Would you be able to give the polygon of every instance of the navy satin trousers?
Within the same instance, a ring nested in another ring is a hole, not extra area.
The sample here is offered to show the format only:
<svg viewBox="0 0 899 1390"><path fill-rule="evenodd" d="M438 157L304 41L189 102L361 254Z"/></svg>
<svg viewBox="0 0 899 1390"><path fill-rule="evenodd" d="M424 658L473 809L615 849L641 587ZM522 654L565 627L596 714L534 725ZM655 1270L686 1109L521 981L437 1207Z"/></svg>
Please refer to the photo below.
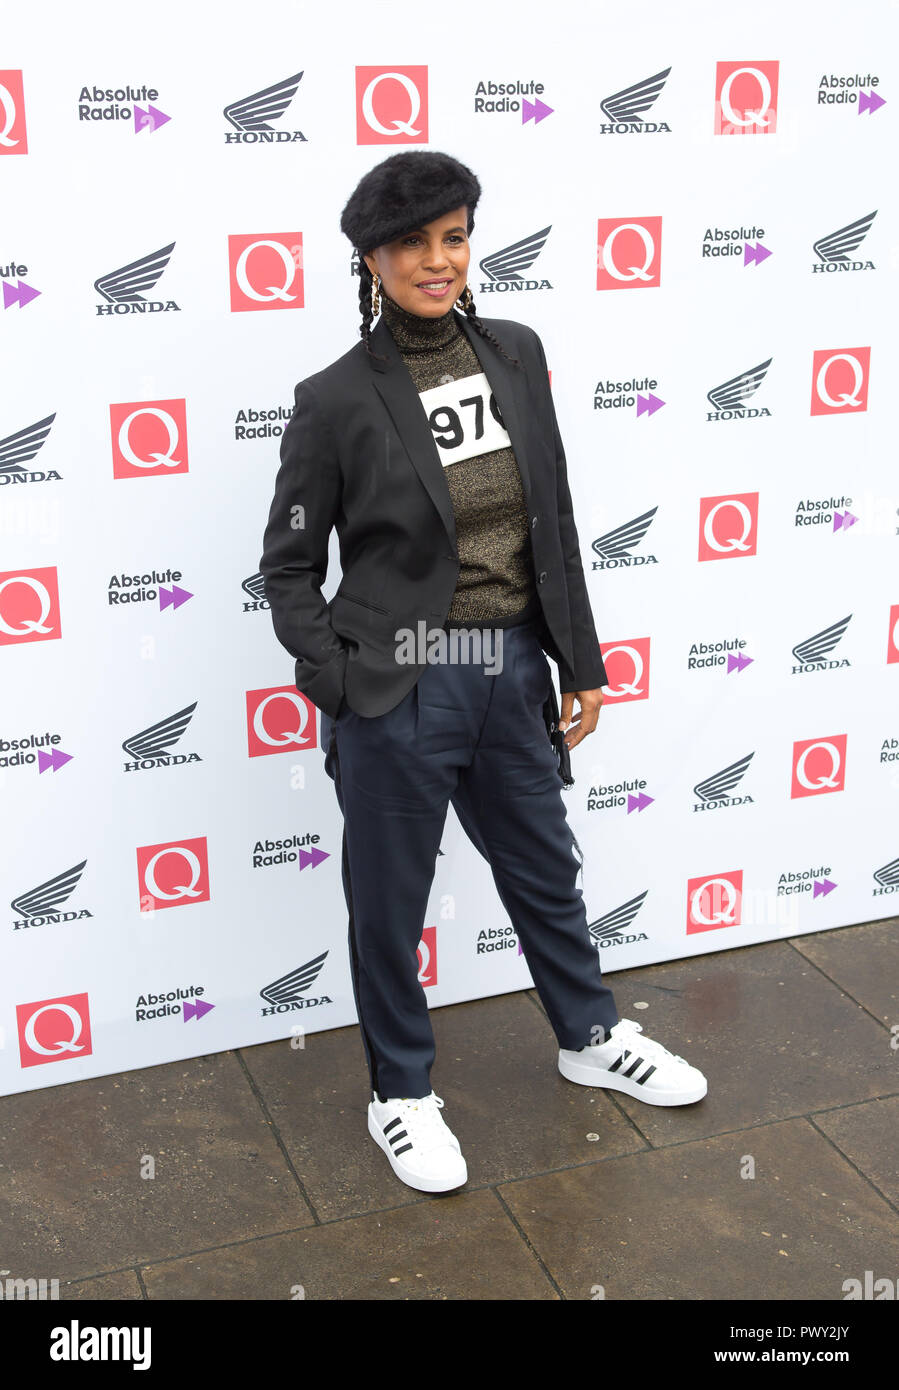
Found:
<svg viewBox="0 0 899 1390"><path fill-rule="evenodd" d="M494 659L428 665L413 688L394 709L373 719L358 715L345 704L335 720L321 712L321 741L344 821L342 871L349 916L349 951L356 1006L373 1090L382 1098L427 1096L435 1046L417 955L448 805L451 801L463 829L487 862L560 1047L575 1050L606 1034L619 1019L612 993L603 981L597 950L590 937L555 754L541 713L551 687L551 669L533 623L502 629L502 668L493 675Z"/></svg>

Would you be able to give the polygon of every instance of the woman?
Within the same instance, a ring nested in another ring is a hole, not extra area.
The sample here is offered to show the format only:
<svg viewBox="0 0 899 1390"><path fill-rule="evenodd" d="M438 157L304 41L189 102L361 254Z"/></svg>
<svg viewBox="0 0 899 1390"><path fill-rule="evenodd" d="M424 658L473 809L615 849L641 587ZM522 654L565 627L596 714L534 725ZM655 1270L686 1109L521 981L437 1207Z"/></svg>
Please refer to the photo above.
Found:
<svg viewBox="0 0 899 1390"><path fill-rule="evenodd" d="M386 159L363 177L342 212L341 227L360 256L361 342L334 363L297 384L260 563L277 637L296 659L296 685L322 711L321 739L344 819L343 868L354 992L371 1083L368 1127L399 1179L417 1190L441 1193L466 1183L467 1166L429 1082L436 1049L416 957L447 809L451 801L465 831L489 864L559 1044L558 1070L572 1082L615 1089L657 1105L691 1104L707 1093L703 1075L619 1017L590 939L554 753L542 713L552 687L547 650L559 666L562 729L571 749L594 730L607 681L589 603L542 343L532 329L513 321L478 319L467 277L479 182L468 168L446 154L411 150ZM340 540L342 584L329 605L321 597L333 527Z"/></svg>

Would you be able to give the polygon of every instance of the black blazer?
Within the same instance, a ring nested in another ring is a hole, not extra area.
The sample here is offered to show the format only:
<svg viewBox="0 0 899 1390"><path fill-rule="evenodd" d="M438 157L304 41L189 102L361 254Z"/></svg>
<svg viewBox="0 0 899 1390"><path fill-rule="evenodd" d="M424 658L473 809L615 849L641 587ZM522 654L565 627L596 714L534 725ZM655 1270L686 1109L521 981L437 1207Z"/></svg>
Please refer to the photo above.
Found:
<svg viewBox="0 0 899 1390"><path fill-rule="evenodd" d="M277 638L296 659L296 687L321 709L335 718L345 701L358 714L373 718L396 706L427 667L396 662L397 629L444 625L460 574L453 510L438 449L416 388L382 316L371 331L371 348L388 361L370 359L361 340L347 354L295 386L295 407L281 440L279 469L264 538L260 568ZM536 585L544 619L543 646L558 664L560 692L594 689L607 683L581 562L561 442L542 343L530 326L498 318L483 321L523 367L514 367L453 308L491 385L517 460L528 511ZM337 526L343 579L333 599L326 604L320 591L327 572L330 532Z"/></svg>

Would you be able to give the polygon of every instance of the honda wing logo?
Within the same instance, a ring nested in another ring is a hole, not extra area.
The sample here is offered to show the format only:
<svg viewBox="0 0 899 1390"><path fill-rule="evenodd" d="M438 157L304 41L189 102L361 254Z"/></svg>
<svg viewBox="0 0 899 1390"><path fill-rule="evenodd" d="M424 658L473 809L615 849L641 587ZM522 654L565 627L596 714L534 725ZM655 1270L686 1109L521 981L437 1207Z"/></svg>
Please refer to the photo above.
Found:
<svg viewBox="0 0 899 1390"><path fill-rule="evenodd" d="M823 263L836 265L848 263L852 260L853 254L869 231L876 214L876 210L853 223L839 229L813 243L813 250Z"/></svg>
<svg viewBox="0 0 899 1390"><path fill-rule="evenodd" d="M108 305L98 306L98 313L111 313L115 306L129 312L129 306L149 306L159 301L147 301L143 292L153 289L169 262L175 243L170 244L96 280L94 286L98 293L106 300Z"/></svg>
<svg viewBox="0 0 899 1390"><path fill-rule="evenodd" d="M40 421L26 427L14 434L0 440L0 483L13 475L23 476L27 474L24 464L30 462L37 454L46 439L55 418L55 413Z"/></svg>
<svg viewBox="0 0 899 1390"><path fill-rule="evenodd" d="M481 287L484 293L494 289L551 287L548 281L527 280L526 274L544 246L551 229L551 225L524 238L518 242L491 254L480 261L479 265L490 283Z"/></svg>
<svg viewBox="0 0 899 1390"><path fill-rule="evenodd" d="M612 123L637 125L642 123L643 115L655 102L662 89L671 70L670 67L655 75L644 79L630 87L608 97L599 104L601 109Z"/></svg>
<svg viewBox="0 0 899 1390"><path fill-rule="evenodd" d="M646 898L648 889L634 898L615 908L589 925L589 932L598 948L648 939L645 933L624 935L630 928Z"/></svg>
<svg viewBox="0 0 899 1390"><path fill-rule="evenodd" d="M694 786L693 791L704 802L723 802L728 798L745 774L754 754L750 753L736 762L710 776Z"/></svg>
<svg viewBox="0 0 899 1390"><path fill-rule="evenodd" d="M717 411L727 411L739 409L745 401L752 397L763 381L773 358L766 361L751 369L714 388L707 393L707 398Z"/></svg>
<svg viewBox="0 0 899 1390"><path fill-rule="evenodd" d="M593 550L600 556L606 559L619 559L625 557L643 540L656 513L658 507L654 507L591 542Z"/></svg>
<svg viewBox="0 0 899 1390"><path fill-rule="evenodd" d="M81 878L87 861L82 861L76 865L14 899L11 903L14 912L26 918L42 917L53 912L68 899Z"/></svg>
<svg viewBox="0 0 899 1390"><path fill-rule="evenodd" d="M852 615L848 616L827 628L792 647L792 654L801 665L809 664L823 666L826 658L843 636L845 632Z"/></svg>
<svg viewBox="0 0 899 1390"><path fill-rule="evenodd" d="M273 131L270 122L278 120L283 115L296 93L299 83L303 76L302 71L265 89L230 104L224 108L223 114L236 131L243 133L256 133Z"/></svg>
<svg viewBox="0 0 899 1390"><path fill-rule="evenodd" d="M149 760L160 762L166 759L171 746L180 738L189 723L196 708L197 701L189 706L125 740L122 744L123 750L139 762Z"/></svg>

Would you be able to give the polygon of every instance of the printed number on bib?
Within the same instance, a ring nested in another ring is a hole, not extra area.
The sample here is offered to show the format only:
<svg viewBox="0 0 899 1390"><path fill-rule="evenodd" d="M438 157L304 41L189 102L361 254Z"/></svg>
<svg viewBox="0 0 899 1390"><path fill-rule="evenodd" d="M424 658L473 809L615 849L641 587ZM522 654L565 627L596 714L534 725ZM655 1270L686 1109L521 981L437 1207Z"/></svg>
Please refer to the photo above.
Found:
<svg viewBox="0 0 899 1390"><path fill-rule="evenodd" d="M444 468L471 457L510 447L511 442L485 372L419 392Z"/></svg>

